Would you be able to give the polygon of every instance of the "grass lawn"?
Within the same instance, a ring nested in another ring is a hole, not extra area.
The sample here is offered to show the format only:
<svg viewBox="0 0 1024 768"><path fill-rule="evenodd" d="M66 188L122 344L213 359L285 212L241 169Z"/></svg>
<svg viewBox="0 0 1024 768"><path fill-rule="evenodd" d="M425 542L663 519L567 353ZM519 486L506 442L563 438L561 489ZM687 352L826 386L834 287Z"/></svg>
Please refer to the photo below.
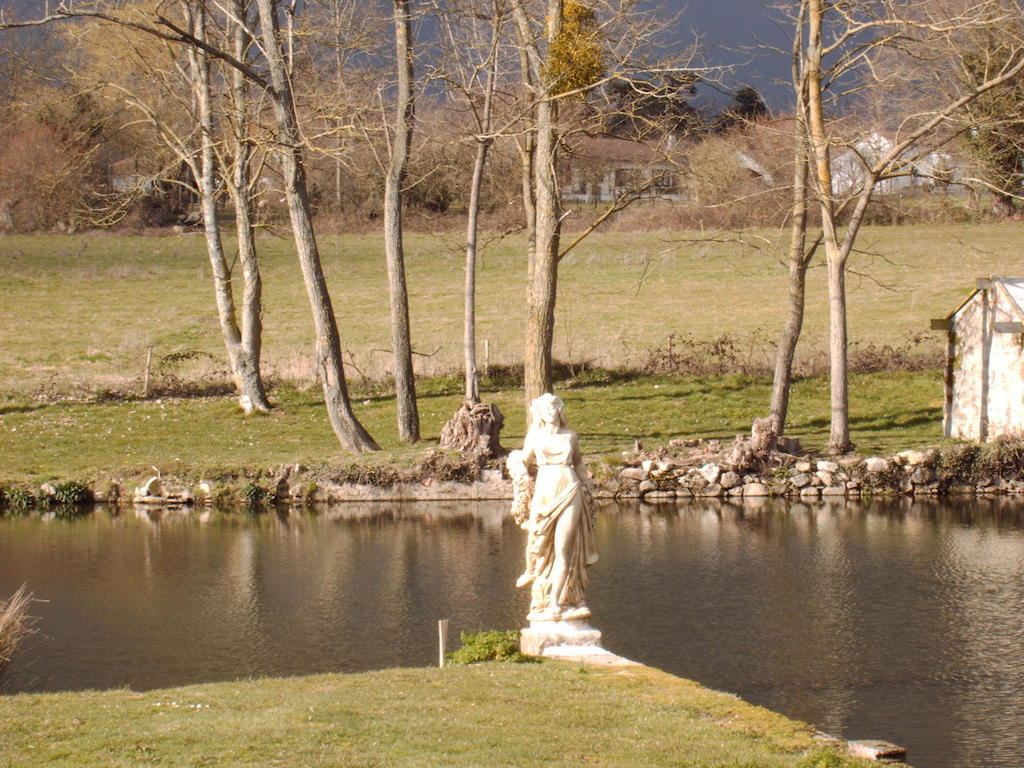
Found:
<svg viewBox="0 0 1024 768"><path fill-rule="evenodd" d="M235 468L267 468L285 463L410 463L424 452L424 445L408 447L398 442L393 397L368 396L356 402L357 415L382 444L386 452L354 458L342 452L327 422L319 390L282 387L272 394L276 407L270 414L243 417L231 397L182 398L129 401L0 404L0 481L40 482L51 478L89 482L100 480L105 470L121 477L152 473L153 466L165 473L209 472ZM752 418L766 414L771 382L739 375L701 378L641 377L625 382L560 389L572 427L579 433L584 452L593 457L607 455L612 459L639 439L650 448L676 437L732 438L736 433L748 433ZM852 436L862 454L889 452L941 441L942 380L939 372L857 374L851 379ZM829 418L827 379L815 377L797 381L792 396L789 434L800 438L807 448L822 449L827 441ZM420 408L425 444L435 443L443 425L461 401L460 389L443 381L427 381L422 388ZM521 390L486 391L485 396L507 415L503 441L508 448L520 445L525 431Z"/></svg>
<svg viewBox="0 0 1024 768"><path fill-rule="evenodd" d="M411 766L662 766L716 768L838 768L868 764L824 753L812 740L810 728L776 714L650 668L606 669L547 662L540 664L482 664L431 669L399 669L352 675L333 675L221 683L139 693L127 690L0 697L0 766L190 766Z"/></svg>
<svg viewBox="0 0 1024 768"><path fill-rule="evenodd" d="M229 396L122 399L141 388L147 348L154 349L153 381L167 392L224 391L225 365L203 241L198 234L139 237L91 233L73 236L11 236L0 239L0 480L89 479L101 471L258 466L291 461L308 463L345 461L325 419L312 375L309 309L289 240L264 234L260 240L265 287L265 367L278 408L267 417L240 418ZM787 272L780 262L786 232L610 234L596 234L561 265L555 355L563 360L637 368L673 334L678 350L689 339L708 341L729 334L740 359L769 359L780 324ZM903 344L912 334L925 333L927 350L940 352L944 339L926 331L929 318L945 315L968 293L977 274L1024 274L1016 223L977 225L867 228L849 280L851 339L857 344ZM677 437L731 437L767 411L768 381L728 374L712 378L637 378L601 386L559 385L588 454L615 454L638 439L652 445ZM415 451L397 442L393 401L372 384L390 369L385 267L378 236L322 237L323 257L340 325L359 417L388 453L370 461L406 461ZM407 248L416 365L420 376L422 431L429 445L460 401L460 383L449 374L460 367L462 264L459 235L411 235ZM863 454L939 441L943 383L939 371L855 375L851 382L851 435ZM477 338L487 340L491 364L512 363L520 358L524 321L524 252L522 240L510 236L486 248L479 272ZM825 446L829 417L826 379L812 376L796 383L788 431L813 449ZM810 277L807 317L800 353L804 361L823 359L827 306L822 268L813 268ZM516 445L524 430L519 391L496 383L487 394L507 415L506 444Z"/></svg>

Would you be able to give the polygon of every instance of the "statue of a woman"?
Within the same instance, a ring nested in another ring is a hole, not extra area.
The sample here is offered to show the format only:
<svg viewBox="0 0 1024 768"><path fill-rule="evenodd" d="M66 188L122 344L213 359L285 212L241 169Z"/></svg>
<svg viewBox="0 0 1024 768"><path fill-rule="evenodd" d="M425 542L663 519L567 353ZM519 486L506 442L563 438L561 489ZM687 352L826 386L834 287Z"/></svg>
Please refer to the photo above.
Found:
<svg viewBox="0 0 1024 768"><path fill-rule="evenodd" d="M585 619L591 615L584 598L588 579L587 568L597 560L593 531L594 525L593 505L586 487L587 475L575 433L565 428L562 400L551 394L544 394L533 401L530 410L531 422L522 451L512 451L507 463L515 488L513 514L528 533L525 571L516 583L520 588L532 583L530 621ZM531 473L535 474L532 499L529 499Z"/></svg>

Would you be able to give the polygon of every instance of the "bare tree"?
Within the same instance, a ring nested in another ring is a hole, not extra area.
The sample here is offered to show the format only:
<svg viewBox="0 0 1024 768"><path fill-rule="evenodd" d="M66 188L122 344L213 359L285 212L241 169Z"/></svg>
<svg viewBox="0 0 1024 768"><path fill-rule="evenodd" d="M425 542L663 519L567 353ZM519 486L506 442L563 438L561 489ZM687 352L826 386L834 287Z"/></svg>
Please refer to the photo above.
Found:
<svg viewBox="0 0 1024 768"><path fill-rule="evenodd" d="M233 190L230 174L221 173L226 168L223 139L217 115L225 110L224 93L216 87L210 57L198 48L176 49L160 45L142 45L154 41L142 33L101 23L79 29L75 39L80 66L72 75L79 92L106 99L119 124L148 126L157 143L169 151L174 169L185 166L199 201L222 338L243 411L270 410L260 371L261 339L261 308L259 271L251 230L239 232L239 255L245 277L239 326L233 283L233 261L225 251L219 217L219 191L223 181ZM202 3L182 4L183 23L198 40L211 40L208 10ZM92 211L98 221L114 221L126 212L141 190L135 188L124 200L112 195L106 206ZM247 215L248 196L236 200L236 217ZM117 45L111 45L111 31L116 31Z"/></svg>
<svg viewBox="0 0 1024 768"><path fill-rule="evenodd" d="M242 269L243 289L240 344L242 349L242 373L251 378L254 370L259 393L263 394L262 380L259 375L262 344L262 280L259 268L253 217L254 193L257 180L252 172L256 146L255 133L258 109L251 85L239 69L230 69L230 98L228 116L231 126L227 156L230 166L223 175L234 209L238 257ZM250 0L232 0L226 21L233 57L240 62L248 61L253 44L247 28L250 11ZM262 401L253 400L254 406L262 410L268 405L264 394Z"/></svg>
<svg viewBox="0 0 1024 768"><path fill-rule="evenodd" d="M530 175L529 204L535 209L531 245L526 337L524 357L524 380L526 403L553 388L551 351L554 329L558 261L562 219L561 203L556 174L557 142L556 124L558 117L557 86L546 76L544 55L539 40L545 40L549 48L561 30L563 17L563 0L547 0L543 28L543 37L539 38L522 0L514 0L512 7L520 44L524 52L528 86L532 87L535 104Z"/></svg>
<svg viewBox="0 0 1024 768"><path fill-rule="evenodd" d="M961 122L965 130L963 144L978 166L977 177L963 180L987 190L993 195L993 210L1002 217L1011 216L1024 196L1021 189L1024 178L1024 81L1019 77L1010 86L986 93L967 106ZM1024 31L1024 17L1020 16L982 35L965 36L957 57L959 80L968 86L984 82L992 73L1006 66L1008 56L1013 56Z"/></svg>
<svg viewBox="0 0 1024 768"><path fill-rule="evenodd" d="M504 0L493 0L480 8L471 0L462 8L450 8L439 16L444 31L442 42L446 49L445 78L454 94L466 104L472 116L475 150L467 208L464 280L464 330L463 337L465 394L463 403L441 432L442 446L474 450L482 448L493 453L500 449L499 438L504 419L496 406L481 403L476 351L476 271L478 255L479 220L483 182L488 156L495 139L493 128L502 28L507 12Z"/></svg>
<svg viewBox="0 0 1024 768"><path fill-rule="evenodd" d="M791 81L796 99L793 124L792 206L790 212L790 239L787 256L788 276L788 302L785 323L776 353L770 409L770 417L776 435L783 435L787 418L796 348L801 334L804 315L807 270L821 239L820 233L815 237L810 247L807 247L809 160L806 136L805 113L808 94L808 76L803 50L804 43L803 18L807 10L804 4L800 9L791 52Z"/></svg>
<svg viewBox="0 0 1024 768"><path fill-rule="evenodd" d="M799 34L807 36L803 57L808 87L804 116L814 172L812 178L820 210L829 289L831 420L829 450L840 454L851 449L848 395L848 347L846 281L847 266L870 200L880 181L910 173L914 160L950 138L948 129L953 119L981 95L1014 81L1024 69L1024 45L1017 41L1001 66L993 68L982 81L952 90L949 69L935 69L942 86L933 92L936 98L926 109L905 116L899 123L893 143L869 156L862 152L862 174L852 189L840 190L833 175L832 156L834 146L854 146L842 138L835 123L828 121L826 103L858 89L883 86L883 73L904 56L919 60L924 55L943 67L948 65L950 52L956 51L963 32L1016 19L1016 11L999 0L986 0L958 8L928 0L897 3L854 2L834 5L823 0L803 0Z"/></svg>
<svg viewBox="0 0 1024 768"><path fill-rule="evenodd" d="M243 303L243 328L239 329L234 303L231 269L222 244L217 204L218 166L215 147L214 102L212 91L209 54L198 48L189 48L189 75L197 109L200 148L198 162L184 150L181 156L192 168L198 185L209 259L213 276L221 330L238 390L241 407L247 413L253 410L268 411L269 407L260 373L261 325L260 279L248 207L247 167L245 138L235 139L240 144L235 171L239 175L228 184L235 193L236 215L240 219L239 240L239 253L245 276ZM203 2L185 8L191 33L200 41L207 41L207 10ZM236 90L236 98L244 96Z"/></svg>
<svg viewBox="0 0 1024 768"><path fill-rule="evenodd" d="M566 246L560 242L564 217L558 173L559 148L570 134L587 132L587 110L580 101L603 84L623 78L640 84L645 78L660 78L690 70L692 51L679 51L670 64L649 57L658 50L657 40L668 21L634 4L610 0L589 6L572 0L549 0L537 3L514 0L511 7L520 49L523 88L528 97L520 147L523 164L523 199L527 217L529 246L526 343L524 357L525 392L527 401L553 388L552 354L559 261L610 217L642 196L643 192L657 182L657 176L641 180L609 204ZM637 138L647 142L654 133Z"/></svg>
<svg viewBox="0 0 1024 768"><path fill-rule="evenodd" d="M446 60L442 72L454 96L464 102L472 117L473 131L472 141L475 147L467 207L464 282L464 357L465 401L471 405L480 401L476 351L475 310L476 269L478 253L479 223L484 175L490 150L496 138L493 131L495 98L497 89L502 27L507 13L504 0L493 0L478 9L475 2L468 2L465 8L450 8L439 17L444 29L442 44L446 46ZM482 34L480 27L486 27L487 35Z"/></svg>
<svg viewBox="0 0 1024 768"><path fill-rule="evenodd" d="M393 0L392 5L397 80L395 90L394 118L389 127L388 136L389 159L385 170L384 197L384 236L388 278L396 400L399 437L406 442L417 442L420 436L418 411L416 400L407 287L406 283L402 219L403 193L415 120L413 85L414 70L410 0Z"/></svg>
<svg viewBox="0 0 1024 768"><path fill-rule="evenodd" d="M296 113L290 76L280 32L278 0L256 0L260 24L260 41L270 76L269 84L265 82L275 116L279 154L294 240L313 316L316 335L315 356L317 371L323 390L329 418L336 434L344 446L353 451L377 450L378 446L356 417L352 410L345 378L338 327L324 276L312 221L312 214L307 186L301 136Z"/></svg>
<svg viewBox="0 0 1024 768"><path fill-rule="evenodd" d="M340 336L323 272L312 222L312 213L306 179L303 141L296 112L290 65L294 55L293 5L283 9L277 0L256 0L258 29L247 29L248 38L259 43L268 76L251 64L239 59L227 48L198 37L187 26L173 20L161 5L155 11L142 8L122 9L118 3L109 8L103 3L58 6L53 12L29 21L7 22L0 18L0 28L32 26L73 18L93 18L145 33L157 39L183 45L221 61L242 73L248 81L267 95L274 115L274 140L284 182L284 189L296 249L312 311L316 336L315 357L316 370L322 386L329 419L342 445L352 451L376 450L378 446L355 417L348 394L341 351ZM204 0L183 0L186 5Z"/></svg>

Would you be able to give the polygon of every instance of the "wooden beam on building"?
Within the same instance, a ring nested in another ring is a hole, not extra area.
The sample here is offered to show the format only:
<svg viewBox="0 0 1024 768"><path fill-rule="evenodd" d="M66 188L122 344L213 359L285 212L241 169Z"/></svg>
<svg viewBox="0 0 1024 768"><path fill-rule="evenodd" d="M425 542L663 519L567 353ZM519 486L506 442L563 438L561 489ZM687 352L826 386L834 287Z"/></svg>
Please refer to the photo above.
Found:
<svg viewBox="0 0 1024 768"><path fill-rule="evenodd" d="M1015 321L998 321L994 323L994 330L996 333L1011 334L1020 334L1024 333L1024 323Z"/></svg>

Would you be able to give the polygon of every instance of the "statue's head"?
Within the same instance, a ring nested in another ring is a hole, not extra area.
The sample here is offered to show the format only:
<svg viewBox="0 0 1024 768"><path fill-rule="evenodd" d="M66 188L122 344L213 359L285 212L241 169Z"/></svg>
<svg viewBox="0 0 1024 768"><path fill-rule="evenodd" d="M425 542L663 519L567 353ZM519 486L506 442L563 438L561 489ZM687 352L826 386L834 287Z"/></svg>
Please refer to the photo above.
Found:
<svg viewBox="0 0 1024 768"><path fill-rule="evenodd" d="M546 393L532 400L530 408L530 417L531 427L547 422L553 423L558 427L564 427L563 401L558 397L550 393Z"/></svg>

